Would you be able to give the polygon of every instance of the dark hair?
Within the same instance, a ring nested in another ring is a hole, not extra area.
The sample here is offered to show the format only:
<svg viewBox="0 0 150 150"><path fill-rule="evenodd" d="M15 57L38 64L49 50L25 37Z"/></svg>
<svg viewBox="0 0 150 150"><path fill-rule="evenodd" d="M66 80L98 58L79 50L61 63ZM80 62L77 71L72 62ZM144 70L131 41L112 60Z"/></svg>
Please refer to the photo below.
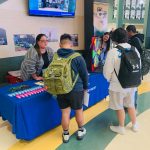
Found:
<svg viewBox="0 0 150 150"><path fill-rule="evenodd" d="M39 47L38 43L43 36L48 37L44 34L38 34L36 38L36 42L34 46L34 47L36 50L39 56L41 56L40 48Z"/></svg>
<svg viewBox="0 0 150 150"><path fill-rule="evenodd" d="M133 31L131 32L136 33L136 27L133 25L128 25L126 29L128 32Z"/></svg>
<svg viewBox="0 0 150 150"><path fill-rule="evenodd" d="M109 51L110 47L110 33L109 32L105 32L101 38L102 44L103 42L103 36L105 35L109 35L109 38L106 42L106 49L105 53L107 53Z"/></svg>
<svg viewBox="0 0 150 150"><path fill-rule="evenodd" d="M72 38L70 34L66 34L66 33L62 35L61 34L60 41L61 43L63 40L67 40L72 41Z"/></svg>
<svg viewBox="0 0 150 150"><path fill-rule="evenodd" d="M127 31L122 28L120 28L116 29L116 30L112 32L112 38L111 36L112 40L112 41L117 42L119 44L120 43L124 43L128 42L128 38Z"/></svg>

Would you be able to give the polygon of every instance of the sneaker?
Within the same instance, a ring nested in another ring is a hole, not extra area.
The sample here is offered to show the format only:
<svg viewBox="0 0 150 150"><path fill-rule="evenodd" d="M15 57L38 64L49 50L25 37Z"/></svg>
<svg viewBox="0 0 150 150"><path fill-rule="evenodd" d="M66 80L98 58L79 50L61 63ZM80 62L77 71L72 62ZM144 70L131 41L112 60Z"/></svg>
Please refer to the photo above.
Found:
<svg viewBox="0 0 150 150"><path fill-rule="evenodd" d="M68 143L69 141L70 136L68 132L68 134L64 134L63 132L62 137L63 143Z"/></svg>
<svg viewBox="0 0 150 150"><path fill-rule="evenodd" d="M116 126L110 126L110 128L112 131L120 134L123 135L125 134L125 128L124 127Z"/></svg>
<svg viewBox="0 0 150 150"><path fill-rule="evenodd" d="M82 140L86 134L86 129L84 127L83 129L79 129L77 132L77 140Z"/></svg>
<svg viewBox="0 0 150 150"><path fill-rule="evenodd" d="M136 122L133 126L132 124L132 129L134 132L138 132L139 131L139 127L137 123Z"/></svg>

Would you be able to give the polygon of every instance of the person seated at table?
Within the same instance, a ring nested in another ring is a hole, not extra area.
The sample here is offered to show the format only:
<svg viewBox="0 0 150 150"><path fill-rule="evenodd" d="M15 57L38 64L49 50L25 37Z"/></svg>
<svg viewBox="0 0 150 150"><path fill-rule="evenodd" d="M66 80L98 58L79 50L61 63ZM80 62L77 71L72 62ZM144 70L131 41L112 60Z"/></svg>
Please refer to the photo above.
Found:
<svg viewBox="0 0 150 150"><path fill-rule="evenodd" d="M105 32L101 38L100 43L101 43L99 48L97 52L98 56L97 54L98 59L99 63L98 61L98 66L95 70L95 72L102 72L104 64L106 59L107 53L109 51L110 47L110 33L109 32Z"/></svg>
<svg viewBox="0 0 150 150"><path fill-rule="evenodd" d="M75 115L76 121L78 125L77 138L78 140L82 140L86 133L86 129L82 126L84 125L83 112L82 106L83 102L84 92L87 92L88 84L88 74L85 61L84 60L82 56L78 56L74 58L71 63L71 68L75 73L75 75L79 74L79 76L76 82L72 91L66 94L57 95L57 98L59 106L62 112L62 120L61 122L63 130L62 139L64 143L67 143L69 140L69 127L70 117L71 107L74 111L75 109ZM58 56L64 58L66 58L72 55L76 51L72 50L72 45L73 45L71 36L68 34L62 34L60 38L60 48L57 52Z"/></svg>
<svg viewBox="0 0 150 150"><path fill-rule="evenodd" d="M38 80L43 80L42 73L43 70L46 69L52 60L53 56L53 51L50 47L46 46L48 45L48 40L46 35L44 34L38 34L36 38L36 42L33 48L32 46L27 52L23 61L21 65L21 78L24 82L25 81L33 79Z"/></svg>
<svg viewBox="0 0 150 150"><path fill-rule="evenodd" d="M109 51L110 47L110 36L109 32L105 32L103 36L101 38L101 43L102 43L100 48L101 52L100 54L100 58L99 58L102 64L104 65L107 53Z"/></svg>

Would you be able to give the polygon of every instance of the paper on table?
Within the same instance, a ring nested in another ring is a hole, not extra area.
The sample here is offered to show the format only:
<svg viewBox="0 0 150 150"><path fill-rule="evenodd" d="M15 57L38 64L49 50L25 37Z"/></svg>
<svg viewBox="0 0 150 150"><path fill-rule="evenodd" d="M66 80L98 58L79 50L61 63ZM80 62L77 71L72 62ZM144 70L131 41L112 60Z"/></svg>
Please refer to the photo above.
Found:
<svg viewBox="0 0 150 150"><path fill-rule="evenodd" d="M83 100L84 104L84 105L88 107L89 103L89 98L90 94L88 92L84 92L84 102Z"/></svg>
<svg viewBox="0 0 150 150"><path fill-rule="evenodd" d="M21 75L21 70L17 70L15 71L8 71L8 74L15 77L20 77Z"/></svg>
<svg viewBox="0 0 150 150"><path fill-rule="evenodd" d="M34 84L41 86L44 86L44 82L43 81L39 81Z"/></svg>

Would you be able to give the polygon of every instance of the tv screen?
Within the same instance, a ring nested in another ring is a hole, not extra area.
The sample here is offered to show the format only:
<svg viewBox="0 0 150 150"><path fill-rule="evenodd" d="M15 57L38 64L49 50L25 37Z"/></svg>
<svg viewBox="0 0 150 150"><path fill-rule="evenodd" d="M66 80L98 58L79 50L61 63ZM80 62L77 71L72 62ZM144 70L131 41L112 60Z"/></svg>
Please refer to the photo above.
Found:
<svg viewBox="0 0 150 150"><path fill-rule="evenodd" d="M76 4L76 0L29 0L29 15L46 16L63 17L73 17L75 16Z"/></svg>

